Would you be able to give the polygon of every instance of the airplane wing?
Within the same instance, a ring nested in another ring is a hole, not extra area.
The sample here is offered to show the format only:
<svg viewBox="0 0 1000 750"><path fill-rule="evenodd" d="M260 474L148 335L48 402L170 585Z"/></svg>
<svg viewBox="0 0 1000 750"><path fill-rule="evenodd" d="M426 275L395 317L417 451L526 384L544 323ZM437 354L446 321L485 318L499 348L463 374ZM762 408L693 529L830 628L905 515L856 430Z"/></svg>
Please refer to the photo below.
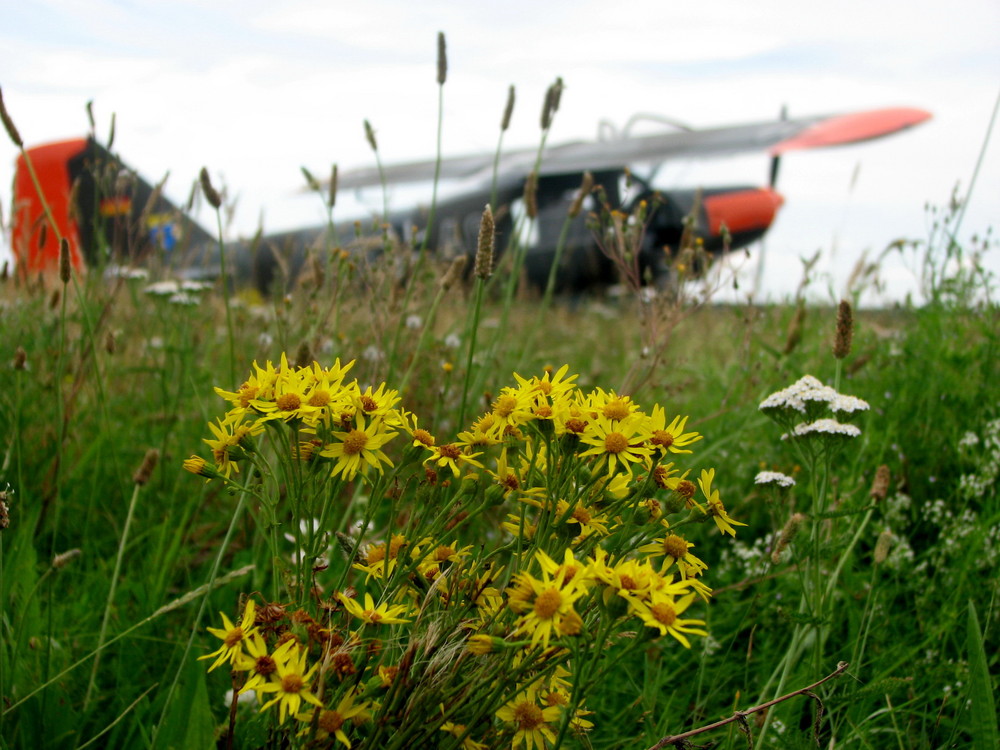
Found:
<svg viewBox="0 0 1000 750"><path fill-rule="evenodd" d="M657 163L671 159L719 157L754 151L763 151L775 156L791 151L853 143L885 136L924 122L932 116L927 111L910 108L890 108L846 114L818 116L688 131L681 131L601 141L577 141L548 147L543 151L540 175L622 168L634 163ZM440 179L491 178L493 170L494 154L483 153L441 159ZM436 162L432 159L386 166L383 171L386 184L426 181L434 178ZM503 177L526 176L533 169L537 155L536 147L506 151L501 156L497 173ZM377 168L365 168L340 174L338 183L343 189L379 185L382 178Z"/></svg>

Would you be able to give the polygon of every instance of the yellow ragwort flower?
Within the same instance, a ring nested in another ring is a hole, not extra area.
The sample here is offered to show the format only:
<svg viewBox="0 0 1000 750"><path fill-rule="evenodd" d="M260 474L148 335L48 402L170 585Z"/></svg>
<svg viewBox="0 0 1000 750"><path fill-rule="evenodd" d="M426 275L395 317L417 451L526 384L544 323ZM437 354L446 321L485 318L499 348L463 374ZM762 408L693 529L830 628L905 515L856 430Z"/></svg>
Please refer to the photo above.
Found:
<svg viewBox="0 0 1000 750"><path fill-rule="evenodd" d="M199 661L214 658L217 660L209 667L209 672L228 661L235 666L243 651L244 640L252 637L256 630L253 626L255 618L255 603L253 599L249 599L246 604L241 622L238 626L234 626L225 613L220 613L224 624L224 628L206 628L210 633L222 640L222 646L212 653L199 657Z"/></svg>
<svg viewBox="0 0 1000 750"><path fill-rule="evenodd" d="M279 725L290 715L294 716L300 708L303 701L322 708L322 703L312 691L309 683L319 666L319 661L307 670L306 665L307 654L295 640L288 640L277 649L273 655L277 669L270 681L256 688L260 693L276 693L275 697L261 706L261 712L278 703L279 708Z"/></svg>
<svg viewBox="0 0 1000 750"><path fill-rule="evenodd" d="M409 620L399 616L407 612L407 605L403 604L395 605L390 605L384 602L376 606L370 593L365 593L365 603L363 608L355 599L353 599L338 592L337 597L350 614L368 624L397 624L410 622Z"/></svg>

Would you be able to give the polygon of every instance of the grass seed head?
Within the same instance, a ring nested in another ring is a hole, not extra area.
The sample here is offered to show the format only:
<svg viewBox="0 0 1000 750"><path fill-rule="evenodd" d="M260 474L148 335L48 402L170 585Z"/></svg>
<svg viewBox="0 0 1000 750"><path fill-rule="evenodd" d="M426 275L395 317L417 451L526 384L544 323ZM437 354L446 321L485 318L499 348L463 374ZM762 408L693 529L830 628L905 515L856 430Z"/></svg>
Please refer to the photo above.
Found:
<svg viewBox="0 0 1000 750"><path fill-rule="evenodd" d="M835 338L833 348L833 353L836 359L844 359L850 353L851 349L853 334L853 317L851 304L847 300L842 300L839 304L837 317Z"/></svg>
<svg viewBox="0 0 1000 750"><path fill-rule="evenodd" d="M439 32L437 38L437 84L442 85L446 82L447 76L447 60L445 36L443 32Z"/></svg>
<svg viewBox="0 0 1000 750"><path fill-rule="evenodd" d="M208 203L215 209L219 209L222 204L221 198L219 194L212 184L207 168L203 167L200 173L200 181L203 192Z"/></svg>
<svg viewBox="0 0 1000 750"><path fill-rule="evenodd" d="M63 284L67 284L70 281L72 268L69 243L66 238L62 238L60 242L60 252L59 277Z"/></svg>
<svg viewBox="0 0 1000 750"><path fill-rule="evenodd" d="M462 254L454 258L448 268L439 280L439 284L442 289L446 291L452 287L456 281L460 279L468 262L468 255Z"/></svg>
<svg viewBox="0 0 1000 750"><path fill-rule="evenodd" d="M885 561L890 551L893 539L893 534L889 529L885 529L880 534L876 543L874 554L874 565L880 565Z"/></svg>
<svg viewBox="0 0 1000 750"><path fill-rule="evenodd" d="M593 188L594 180L592 173L588 171L585 171L582 179L581 186L568 212L569 218L575 218L580 214L584 201Z"/></svg>
<svg viewBox="0 0 1000 750"><path fill-rule="evenodd" d="M784 551L793 540L797 534L802 524L805 520L805 515L800 513L795 513L789 519L784 527L771 556L773 564L779 564Z"/></svg>
<svg viewBox="0 0 1000 750"><path fill-rule="evenodd" d="M475 261L475 273L478 278L485 280L491 276L493 271L494 249L494 234L495 228L493 215L489 205L487 204L482 215Z"/></svg>
<svg viewBox="0 0 1000 750"><path fill-rule="evenodd" d="M884 464L878 467L869 493L877 505L887 497L891 477L891 473L889 467Z"/></svg>
<svg viewBox="0 0 1000 750"><path fill-rule="evenodd" d="M508 95L501 122L501 132L505 132L509 127L515 102L515 89L514 85L509 85Z"/></svg>
<svg viewBox="0 0 1000 750"><path fill-rule="evenodd" d="M2 90L0 90L0 114L4 127L16 147L23 148L23 141L14 123L9 114L3 101Z"/></svg>
<svg viewBox="0 0 1000 750"><path fill-rule="evenodd" d="M156 449L149 449L146 453L142 463L133 476L133 483L140 486L145 485L149 480L158 462L160 452Z"/></svg>
<svg viewBox="0 0 1000 750"><path fill-rule="evenodd" d="M52 562L52 567L56 569L60 569L64 567L74 560L82 555L82 550L78 548L74 548L55 555Z"/></svg>
<svg viewBox="0 0 1000 750"><path fill-rule="evenodd" d="M783 353L788 354L795 350L802 338L802 330L806 315L806 309L804 303L800 302L792 319L789 325L784 348Z"/></svg>
<svg viewBox="0 0 1000 750"><path fill-rule="evenodd" d="M525 206L525 210L529 218L533 219L537 218L538 212L537 194L538 178L537 172L532 171L528 176L525 182L524 193L523 197Z"/></svg>
<svg viewBox="0 0 1000 750"><path fill-rule="evenodd" d="M368 119L364 119L364 123L365 135L367 140L373 151L378 151L377 143L374 131Z"/></svg>

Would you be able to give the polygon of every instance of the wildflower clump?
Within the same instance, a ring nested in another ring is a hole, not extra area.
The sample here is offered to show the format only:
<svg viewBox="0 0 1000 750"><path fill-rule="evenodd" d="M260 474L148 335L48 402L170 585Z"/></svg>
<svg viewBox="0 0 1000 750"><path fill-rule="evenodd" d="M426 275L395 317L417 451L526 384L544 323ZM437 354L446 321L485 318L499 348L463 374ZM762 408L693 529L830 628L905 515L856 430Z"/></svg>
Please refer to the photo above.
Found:
<svg viewBox="0 0 1000 750"><path fill-rule="evenodd" d="M254 693L261 708L245 722L270 722L273 730L352 747L435 746L450 735L456 747L552 747L595 726L585 703L588 691L626 655L649 647L651 640L690 649L692 638L708 635L700 613L711 597L701 545L709 529L731 537L742 523L730 516L715 484L715 468L702 468L695 482L689 460L703 436L687 428L688 418L655 405L648 411L627 395L597 388L585 393L565 366L499 389L487 410L452 435L439 433L399 406L400 398L387 384L363 388L346 377L352 365L290 367L284 355L279 364L254 365L252 374L236 391L216 390L231 408L210 426L212 460L191 458L184 468L252 496L274 570L271 593L253 595L236 626L223 614L223 627L209 629L223 644L203 658L231 666L238 694ZM274 534L278 525L298 533Z"/></svg>

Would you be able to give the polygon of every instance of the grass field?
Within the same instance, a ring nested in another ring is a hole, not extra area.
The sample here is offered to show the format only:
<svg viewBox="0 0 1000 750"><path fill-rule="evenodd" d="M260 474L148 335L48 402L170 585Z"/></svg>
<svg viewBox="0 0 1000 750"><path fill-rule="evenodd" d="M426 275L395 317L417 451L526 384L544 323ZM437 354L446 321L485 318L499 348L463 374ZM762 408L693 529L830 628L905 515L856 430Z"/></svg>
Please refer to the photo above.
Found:
<svg viewBox="0 0 1000 750"><path fill-rule="evenodd" d="M369 266L329 248L309 278L267 298L222 288L175 290L124 273L6 280L0 286L0 560L0 748L442 747L996 748L1000 434L1000 312L973 250L934 238L914 248L927 301L873 312L788 301L781 305L712 305L712 274L662 293L550 300L519 287L509 251L488 280L483 264L463 281L430 256L398 246Z"/></svg>

